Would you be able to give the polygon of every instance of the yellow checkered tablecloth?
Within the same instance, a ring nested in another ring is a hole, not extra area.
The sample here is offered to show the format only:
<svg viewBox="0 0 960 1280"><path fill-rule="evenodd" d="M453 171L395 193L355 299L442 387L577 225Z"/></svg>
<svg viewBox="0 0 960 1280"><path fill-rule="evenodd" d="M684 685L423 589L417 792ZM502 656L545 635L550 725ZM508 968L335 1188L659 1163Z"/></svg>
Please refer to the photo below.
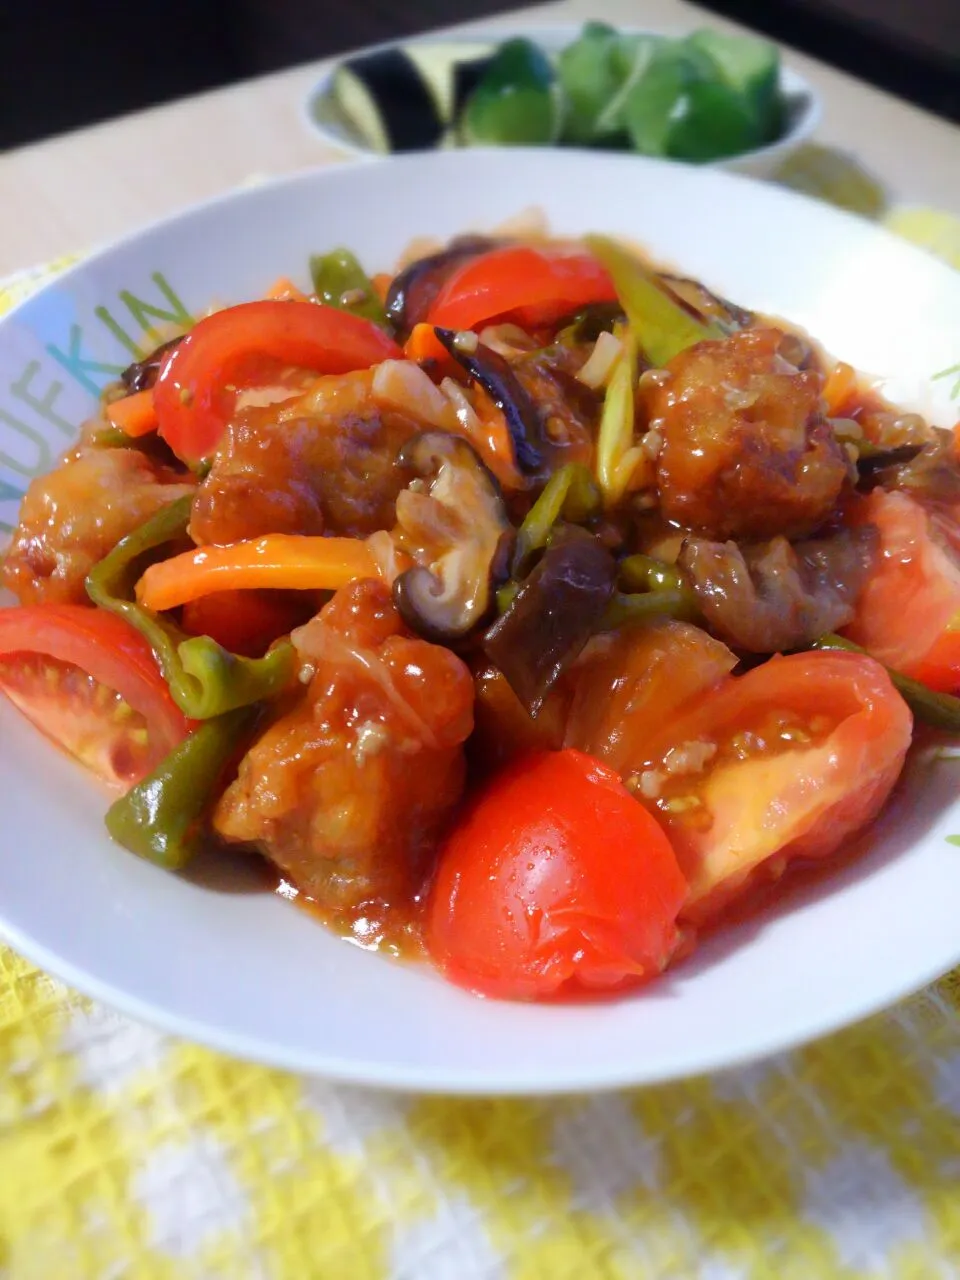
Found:
<svg viewBox="0 0 960 1280"><path fill-rule="evenodd" d="M960 1277L960 972L882 1015L798 1051L747 1068L668 1086L560 1101L454 1101L354 1090L238 1062L166 1037L80 997L0 947L0 1276L18 1280L589 1280L866 1280L888 1277L935 1280ZM881 217L883 203L865 180L813 148L789 174L790 182ZM903 208L885 216L894 229L960 263L960 224L944 215ZM43 272L26 274L0 292L0 311L39 282Z"/></svg>

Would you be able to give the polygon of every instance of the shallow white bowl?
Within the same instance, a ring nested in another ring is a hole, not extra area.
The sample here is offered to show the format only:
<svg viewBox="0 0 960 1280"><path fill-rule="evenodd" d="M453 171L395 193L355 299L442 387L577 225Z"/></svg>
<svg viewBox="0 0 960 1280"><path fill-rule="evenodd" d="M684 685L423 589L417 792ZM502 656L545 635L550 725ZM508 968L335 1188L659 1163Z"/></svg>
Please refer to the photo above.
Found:
<svg viewBox="0 0 960 1280"><path fill-rule="evenodd" d="M813 135L821 119L821 103L818 94L807 80L787 65L781 65L781 89L786 102L786 122L784 131L778 139L762 147L710 163L704 167L725 169L760 177L769 177L789 155ZM557 53L578 37L582 30L582 23L555 26L501 29L493 27L481 34L461 36L429 35L374 46L359 52L368 53L395 45L447 45L477 56L509 37L525 36L550 53ZM358 156L371 158L375 156L340 108L332 92L333 77L339 63L333 63L309 93L304 105L307 123L329 143ZM623 34L650 34L641 28L622 28ZM686 33L675 31L659 31L661 35L678 36Z"/></svg>
<svg viewBox="0 0 960 1280"><path fill-rule="evenodd" d="M708 940L690 961L644 992L594 1004L539 1007L480 1001L448 985L428 968L406 965L348 946L244 870L202 866L184 877L166 874L113 846L103 831L104 798L85 776L4 705L0 705L0 930L13 947L83 991L176 1033L252 1059L350 1080L412 1089L483 1093L564 1091L652 1081L727 1065L795 1043L866 1014L930 980L960 960L960 851L945 839L960 829L956 761L913 773L869 853L821 881L787 891L777 909ZM136 298L169 311L168 287L195 313L211 302L255 298L280 273L306 283L308 253L349 244L371 269L389 268L409 238L492 226L529 204L542 204L561 234L598 230L626 234L743 304L791 317L857 366L890 377L887 390L942 422L953 421L949 381L930 379L960 353L960 275L876 228L790 193L715 171L585 152L472 150L350 165L235 193L153 226L74 268L0 322L0 520L12 524L27 471L45 467L95 401L91 389L131 358L104 315L132 337L140 337Z"/></svg>

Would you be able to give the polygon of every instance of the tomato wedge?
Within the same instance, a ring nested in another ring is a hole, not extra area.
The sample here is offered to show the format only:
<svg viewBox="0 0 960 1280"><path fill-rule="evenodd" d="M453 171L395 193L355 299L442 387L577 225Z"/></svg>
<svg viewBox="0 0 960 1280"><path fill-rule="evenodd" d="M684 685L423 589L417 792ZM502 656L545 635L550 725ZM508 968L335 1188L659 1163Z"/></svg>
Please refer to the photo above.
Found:
<svg viewBox="0 0 960 1280"><path fill-rule="evenodd" d="M576 675L576 685L566 724L564 743L595 756L626 777L648 756L648 743L663 725L671 723L687 704L704 696L734 669L738 659L727 646L698 627L680 621L667 620L622 628L580 661Z"/></svg>
<svg viewBox="0 0 960 1280"><path fill-rule="evenodd" d="M528 328L545 326L589 303L616 300L617 295L608 272L591 254L525 246L511 246L489 252L464 263L443 285L429 312L428 320L431 325L449 329L468 330L495 317L510 318Z"/></svg>
<svg viewBox="0 0 960 1280"><path fill-rule="evenodd" d="M373 323L341 310L308 302L265 300L233 306L201 320L164 360L153 393L159 433L180 458L193 463L209 455L218 444L238 391L261 380L265 359L326 374L345 373L403 355L398 345Z"/></svg>
<svg viewBox="0 0 960 1280"><path fill-rule="evenodd" d="M545 999L569 988L606 989L660 973L676 950L680 937L675 918L685 895L685 884L667 838L656 820L633 798L610 769L578 751L568 750L531 755L498 773L455 827L442 851L428 905L426 940L431 957L451 980L482 994L511 999Z"/></svg>
<svg viewBox="0 0 960 1280"><path fill-rule="evenodd" d="M876 569L860 594L854 619L843 633L886 665L903 671L940 692L960 692L960 633L956 629L960 616L960 567L950 549L960 544L960 524L947 509L928 509L902 492L886 492L878 488L859 503L852 518L858 523L873 523L880 533L880 551Z"/></svg>
<svg viewBox="0 0 960 1280"><path fill-rule="evenodd" d="M0 609L0 688L41 731L107 781L128 786L142 778L187 735L192 726L173 702L148 642L121 618L90 607L65 604L39 604Z"/></svg>
<svg viewBox="0 0 960 1280"><path fill-rule="evenodd" d="M866 655L826 651L775 657L740 677L730 676L664 728L647 745L648 756L638 775L639 792L655 804L690 887L680 918L697 924L713 917L755 881L780 875L791 858L823 858L834 852L877 815L901 771L912 733L912 716L881 665Z"/></svg>
<svg viewBox="0 0 960 1280"><path fill-rule="evenodd" d="M306 622L315 610L315 606L297 594L254 589L222 591L198 598L184 605L181 618L183 629L190 635L207 635L231 653L252 657L261 657L273 642Z"/></svg>

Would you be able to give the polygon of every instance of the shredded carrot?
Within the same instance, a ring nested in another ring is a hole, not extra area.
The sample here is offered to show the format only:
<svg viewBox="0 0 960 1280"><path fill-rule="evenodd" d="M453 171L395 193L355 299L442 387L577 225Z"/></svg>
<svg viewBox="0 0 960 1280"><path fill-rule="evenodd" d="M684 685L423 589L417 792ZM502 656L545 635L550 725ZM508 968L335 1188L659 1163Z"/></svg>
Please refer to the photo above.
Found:
<svg viewBox="0 0 960 1280"><path fill-rule="evenodd" d="M426 323L418 323L413 328L404 346L404 353L409 360L420 361L430 359L447 365L455 363L447 350L437 337L434 326Z"/></svg>
<svg viewBox="0 0 960 1280"><path fill-rule="evenodd" d="M301 290L287 277L282 276L275 280L264 296L269 300L281 300L310 301L309 297Z"/></svg>
<svg viewBox="0 0 960 1280"><path fill-rule="evenodd" d="M837 416L853 395L857 387L857 374L851 365L839 361L826 379L823 390L823 397L826 403L828 416Z"/></svg>
<svg viewBox="0 0 960 1280"><path fill-rule="evenodd" d="M223 546L205 546L154 564L147 569L137 584L136 593L140 605L155 611L165 611L214 592L259 588L303 590L335 590L355 579L379 577L378 564L362 540L346 537L318 537L278 534L271 535Z"/></svg>
<svg viewBox="0 0 960 1280"><path fill-rule="evenodd" d="M480 423L480 431L462 432L470 440L501 485L510 490L522 489L525 482L515 463L513 446L504 414L497 406L483 387L475 383L473 391L474 408Z"/></svg>
<svg viewBox="0 0 960 1280"><path fill-rule="evenodd" d="M375 292L381 303L385 303L393 277L388 273L377 273L372 278L371 282Z"/></svg>
<svg viewBox="0 0 960 1280"><path fill-rule="evenodd" d="M152 387L124 397L109 404L106 408L106 415L111 424L132 438L141 437L155 430L158 424Z"/></svg>

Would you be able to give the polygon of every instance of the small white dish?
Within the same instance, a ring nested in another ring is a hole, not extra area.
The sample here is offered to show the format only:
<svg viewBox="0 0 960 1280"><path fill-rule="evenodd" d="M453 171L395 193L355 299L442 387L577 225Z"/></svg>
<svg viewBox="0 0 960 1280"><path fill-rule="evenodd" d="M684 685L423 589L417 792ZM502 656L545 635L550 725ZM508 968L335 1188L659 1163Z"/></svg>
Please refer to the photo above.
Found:
<svg viewBox="0 0 960 1280"><path fill-rule="evenodd" d="M559 1092L643 1083L723 1067L789 1046L866 1015L938 976L960 960L960 850L947 839L960 831L957 760L911 771L866 854L809 884L789 886L775 908L704 940L693 957L644 991L596 1003L526 1006L479 1000L444 982L433 970L356 949L268 890L244 862L169 875L112 845L102 825L107 800L84 772L64 758L0 699L0 933L17 950L82 991L177 1034L247 1058L345 1080L416 1090L482 1094ZM432 153L329 169L236 192L154 225L77 265L0 321L0 520L11 526L28 474L48 468L95 402L95 390L131 357L118 332L135 342L157 312L256 298L280 274L306 284L308 254L347 244L371 270L389 269L410 239L493 227L526 206L541 205L559 235L602 231L625 235L745 306L790 317L852 363L885 378L889 395L947 425L956 418L949 380L932 378L960 353L960 274L875 227L794 194L713 170L586 152L499 149Z"/></svg>
<svg viewBox="0 0 960 1280"><path fill-rule="evenodd" d="M778 139L762 147L711 163L703 167L720 168L757 177L769 177L790 154L812 137L821 120L821 101L813 85L785 63L781 68L781 87L786 106L786 127ZM480 57L504 40L516 36L523 36L538 44L549 54L556 54L578 37L583 24L501 29L493 27L476 35L427 35L403 41L392 41L358 51L351 57L400 46L448 46L459 58ZM350 120L341 109L333 93L333 79L341 60L332 63L309 93L304 103L306 123L326 142L361 158L381 158L361 138ZM639 28L621 28L625 35L651 33ZM661 30L662 35L677 36L685 33Z"/></svg>

